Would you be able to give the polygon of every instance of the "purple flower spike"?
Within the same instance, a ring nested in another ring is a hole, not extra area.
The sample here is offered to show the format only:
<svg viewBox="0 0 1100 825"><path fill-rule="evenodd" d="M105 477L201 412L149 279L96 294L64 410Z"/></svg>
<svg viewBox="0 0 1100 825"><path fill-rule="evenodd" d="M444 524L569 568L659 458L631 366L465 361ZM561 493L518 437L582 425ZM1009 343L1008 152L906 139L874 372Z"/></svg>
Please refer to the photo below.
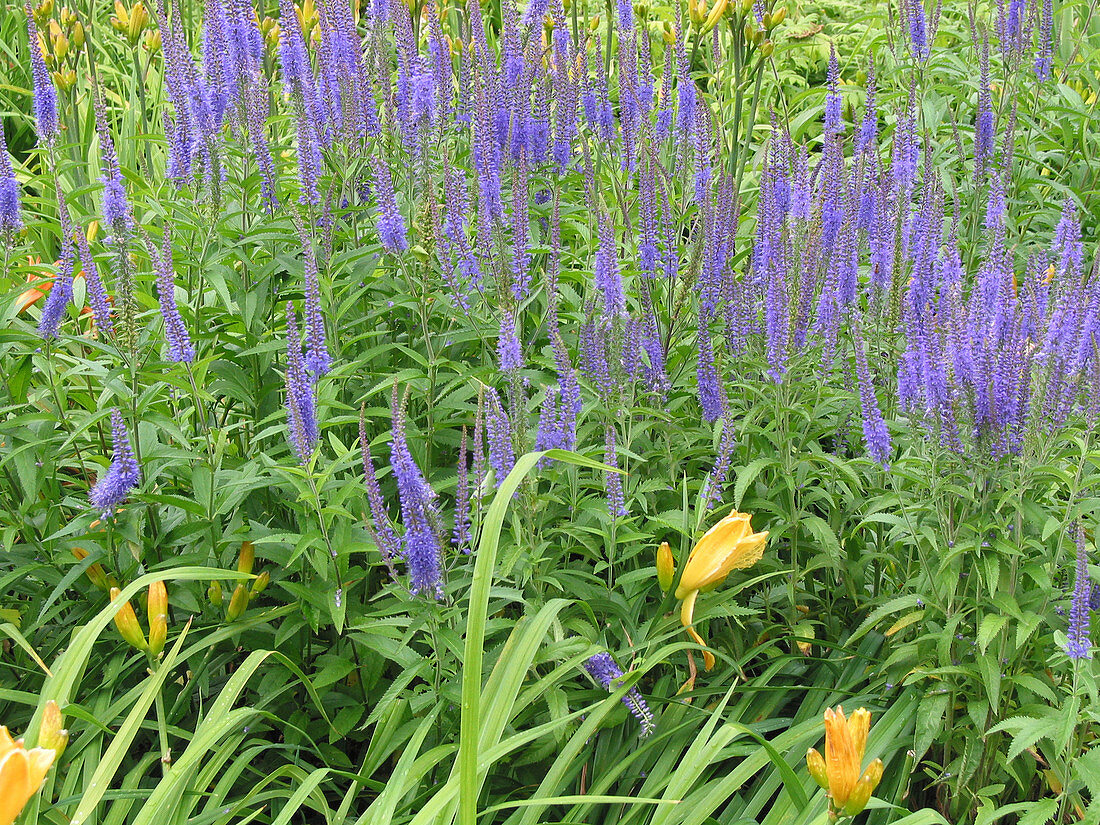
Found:
<svg viewBox="0 0 1100 825"><path fill-rule="evenodd" d="M1077 552L1075 580L1067 639L1065 650L1070 659L1075 661L1092 658L1090 631L1089 600L1091 592L1091 583L1088 571L1088 559L1083 528L1078 523L1074 528L1074 538Z"/></svg>
<svg viewBox="0 0 1100 825"><path fill-rule="evenodd" d="M596 654L588 659L584 666L587 672L601 685L611 693L616 689L615 681L623 677L624 673L609 653L604 652ZM656 723L652 713L636 688L631 688L622 698L623 703L637 720L641 729L641 737L649 736L655 729Z"/></svg>
<svg viewBox="0 0 1100 825"><path fill-rule="evenodd" d="M21 216L20 197L20 187L13 170L5 139L2 122L0 122L0 234L12 234L22 229L23 223Z"/></svg>
<svg viewBox="0 0 1100 825"><path fill-rule="evenodd" d="M141 480L140 470L131 448L126 427L121 414L117 408L113 408L111 412L113 451L112 461L106 473L100 477L96 484L89 492L89 499L92 505L101 512L101 517L106 518L113 514L119 504L125 500L131 491Z"/></svg>

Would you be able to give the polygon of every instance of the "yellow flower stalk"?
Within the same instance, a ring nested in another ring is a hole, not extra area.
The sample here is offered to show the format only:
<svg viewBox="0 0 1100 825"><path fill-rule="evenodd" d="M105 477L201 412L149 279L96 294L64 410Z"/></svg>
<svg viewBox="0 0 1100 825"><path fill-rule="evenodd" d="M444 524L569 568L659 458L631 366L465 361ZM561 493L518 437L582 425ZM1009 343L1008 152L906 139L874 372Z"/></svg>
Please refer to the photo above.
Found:
<svg viewBox="0 0 1100 825"><path fill-rule="evenodd" d="M29 800L40 788L56 754L54 750L43 748L25 749L22 740L13 740L6 727L0 726L0 825L12 825Z"/></svg>
<svg viewBox="0 0 1100 825"><path fill-rule="evenodd" d="M883 773L883 764L880 759L873 760L867 768L861 771L870 725L870 713L862 707L846 718L842 706L825 709L824 720L826 730L825 757L811 747L807 753L807 765L810 773L820 786L828 791L831 819L842 816L855 816L865 808Z"/></svg>
<svg viewBox="0 0 1100 825"><path fill-rule="evenodd" d="M768 532L752 533L751 515L735 511L712 527L696 544L690 553L674 595L681 601L681 622L695 642L705 646L706 642L693 627L693 615L697 596L720 586L734 569L743 569L753 566L762 556ZM704 666L709 671L716 661L711 653L704 651Z"/></svg>

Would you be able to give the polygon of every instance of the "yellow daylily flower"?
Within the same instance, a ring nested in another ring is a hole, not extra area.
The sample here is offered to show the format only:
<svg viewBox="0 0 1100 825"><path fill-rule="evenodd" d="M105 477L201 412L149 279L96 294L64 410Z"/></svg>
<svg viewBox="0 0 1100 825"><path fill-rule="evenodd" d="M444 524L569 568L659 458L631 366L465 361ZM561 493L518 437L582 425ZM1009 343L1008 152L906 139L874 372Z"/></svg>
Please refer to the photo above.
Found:
<svg viewBox="0 0 1100 825"><path fill-rule="evenodd" d="M696 544L690 553L674 596L681 601L681 622L695 642L705 646L706 642L692 626L695 603L699 593L711 591L721 585L732 570L746 568L755 564L762 556L768 532L752 533L751 515L735 511L712 527ZM704 668L709 671L715 663L714 655L704 649Z"/></svg>
<svg viewBox="0 0 1100 825"><path fill-rule="evenodd" d="M768 532L751 533L751 514L734 512L713 526L697 543L691 552L675 594L677 599L684 599L691 591L712 589L722 583L732 570L750 567L761 559Z"/></svg>
<svg viewBox="0 0 1100 825"><path fill-rule="evenodd" d="M23 740L13 740L6 727L0 726L0 825L11 825L31 798L40 788L56 754L54 750L42 748L26 749L23 745Z"/></svg>
<svg viewBox="0 0 1100 825"><path fill-rule="evenodd" d="M831 817L854 816L863 810L882 777L883 765L880 759L874 759L862 773L861 768L870 726L870 713L864 708L859 709L846 719L842 706L827 708L824 714L826 732L825 757L811 747L807 753L807 767L820 786L828 790Z"/></svg>

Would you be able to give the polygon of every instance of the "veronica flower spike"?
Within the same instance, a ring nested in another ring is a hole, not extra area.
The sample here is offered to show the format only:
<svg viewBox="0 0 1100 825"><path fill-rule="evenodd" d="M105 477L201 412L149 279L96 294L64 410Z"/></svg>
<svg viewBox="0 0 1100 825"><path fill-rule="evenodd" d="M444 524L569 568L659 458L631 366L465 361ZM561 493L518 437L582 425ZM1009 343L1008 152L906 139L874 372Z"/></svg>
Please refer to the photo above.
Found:
<svg viewBox="0 0 1100 825"><path fill-rule="evenodd" d="M111 416L113 447L113 457L108 469L89 492L89 498L92 505L106 517L113 513L119 504L126 499L130 492L141 480L140 469L130 445L127 430L120 411L116 408L111 410Z"/></svg>
<svg viewBox="0 0 1100 825"><path fill-rule="evenodd" d="M705 646L706 642L693 626L696 599L701 592L709 592L720 586L734 569L745 569L755 564L762 556L768 532L752 533L751 515L734 511L711 528L696 544L690 553L674 595L681 603L681 622L693 640ZM663 563L662 578L671 582L675 572L671 558L666 557ZM714 655L704 649L703 654L706 671L712 670L715 662Z"/></svg>

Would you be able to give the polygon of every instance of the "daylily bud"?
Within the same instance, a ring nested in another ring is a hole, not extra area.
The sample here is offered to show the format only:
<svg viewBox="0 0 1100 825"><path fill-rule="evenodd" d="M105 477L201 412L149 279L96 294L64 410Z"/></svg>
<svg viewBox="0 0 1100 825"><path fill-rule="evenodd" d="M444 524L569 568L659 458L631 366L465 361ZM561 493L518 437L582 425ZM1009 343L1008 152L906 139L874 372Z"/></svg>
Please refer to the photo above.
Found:
<svg viewBox="0 0 1100 825"><path fill-rule="evenodd" d="M787 14L787 10L786 7L781 7L771 12L771 26L768 28L773 28L779 26L784 21Z"/></svg>
<svg viewBox="0 0 1100 825"><path fill-rule="evenodd" d="M253 582L249 594L249 599L250 601L264 591L270 583L270 575L267 571L263 571Z"/></svg>
<svg viewBox="0 0 1100 825"><path fill-rule="evenodd" d="M659 585L662 591L666 592L671 588L675 573L675 564L672 552L668 542L662 542L657 552L656 568Z"/></svg>
<svg viewBox="0 0 1100 825"><path fill-rule="evenodd" d="M139 0L132 8L129 15L127 36L132 45L136 45L149 21L149 16L143 3Z"/></svg>
<svg viewBox="0 0 1100 825"><path fill-rule="evenodd" d="M770 39L764 41L761 45L760 49L762 57L767 58L771 56L774 51L774 43Z"/></svg>
<svg viewBox="0 0 1100 825"><path fill-rule="evenodd" d="M129 11L121 0L115 0L114 6L115 10L115 14L110 19L111 24L118 32L123 33L128 32L129 22Z"/></svg>
<svg viewBox="0 0 1100 825"><path fill-rule="evenodd" d="M824 758L815 748L809 748L806 755L807 766L810 774L820 787L824 789L828 789L829 785L826 766Z"/></svg>
<svg viewBox="0 0 1100 825"><path fill-rule="evenodd" d="M142 46L147 52L156 53L162 48L162 36L159 28L147 31L142 41Z"/></svg>
<svg viewBox="0 0 1100 825"><path fill-rule="evenodd" d="M39 730L38 743L39 747L55 751L56 757L60 758L67 745L69 737L68 731L62 728L63 718L56 701L51 699L46 704Z"/></svg>
<svg viewBox="0 0 1100 825"><path fill-rule="evenodd" d="M166 588L162 580L150 585L148 591L147 610L149 622L149 652L154 657L158 657L164 648L167 636L167 620L168 598Z"/></svg>
<svg viewBox="0 0 1100 825"><path fill-rule="evenodd" d="M728 0L716 0L715 4L706 19L702 28L703 33L707 33L712 30L727 8Z"/></svg>
<svg viewBox="0 0 1100 825"><path fill-rule="evenodd" d="M85 40L85 33L83 25L80 21L75 21L70 34L70 38L72 45L75 50L79 50L83 47Z"/></svg>
<svg viewBox="0 0 1100 825"><path fill-rule="evenodd" d="M127 600L114 616L115 625L123 639L138 650L145 651L149 648L133 608ZM119 588L113 587L110 592L112 602L116 600L120 594Z"/></svg>
<svg viewBox="0 0 1100 825"><path fill-rule="evenodd" d="M98 563L94 563L87 568L86 574L91 583L96 587L103 590L108 591L110 588L104 568ZM73 548L71 553L79 560L85 559L89 554L81 548Z"/></svg>
<svg viewBox="0 0 1100 825"><path fill-rule="evenodd" d="M209 587L207 594L209 602L216 607L221 607L224 599L222 585L217 581L213 581Z"/></svg>
<svg viewBox="0 0 1100 825"><path fill-rule="evenodd" d="M589 26L591 31L596 31L599 27L601 18L598 15L591 18Z"/></svg>
<svg viewBox="0 0 1100 825"><path fill-rule="evenodd" d="M874 790L881 779L883 772L883 762L879 759L875 759L864 772L852 791L847 801L842 808L842 812L848 816L855 816L865 808Z"/></svg>
<svg viewBox="0 0 1100 825"><path fill-rule="evenodd" d="M76 13L68 7L63 7L59 13L61 24L67 28L72 28L77 21Z"/></svg>
<svg viewBox="0 0 1100 825"><path fill-rule="evenodd" d="M241 544L237 565L238 572L247 574L251 574L254 564L255 555L253 542L245 540Z"/></svg>
<svg viewBox="0 0 1100 825"><path fill-rule="evenodd" d="M70 68L53 72L52 76L57 86L64 91L69 91L76 85L77 79L76 72Z"/></svg>
<svg viewBox="0 0 1100 825"><path fill-rule="evenodd" d="M666 45L675 45L676 41L676 35L672 28L666 23L662 29L662 37Z"/></svg>
<svg viewBox="0 0 1100 825"><path fill-rule="evenodd" d="M237 585L232 595L227 612L227 620L231 622L236 621L243 613L248 603L248 588L242 583Z"/></svg>

